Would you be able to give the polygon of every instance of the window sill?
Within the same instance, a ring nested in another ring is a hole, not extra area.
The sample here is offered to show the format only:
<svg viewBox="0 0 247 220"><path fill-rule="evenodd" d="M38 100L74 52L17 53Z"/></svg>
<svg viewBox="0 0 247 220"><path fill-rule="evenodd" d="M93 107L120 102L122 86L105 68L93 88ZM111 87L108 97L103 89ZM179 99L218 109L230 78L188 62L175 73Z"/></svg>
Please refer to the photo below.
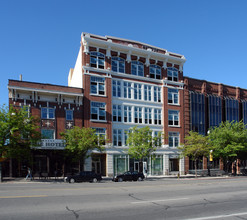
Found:
<svg viewBox="0 0 247 220"><path fill-rule="evenodd" d="M92 96L103 97L108 97L105 95L93 94L91 93L88 95Z"/></svg>
<svg viewBox="0 0 247 220"><path fill-rule="evenodd" d="M168 125L168 127L170 127L181 128L181 126L179 125Z"/></svg>
<svg viewBox="0 0 247 220"><path fill-rule="evenodd" d="M180 106L180 104L168 103L168 105L175 106Z"/></svg>
<svg viewBox="0 0 247 220"><path fill-rule="evenodd" d="M100 120L90 119L91 122L96 122L103 123L107 123L107 120Z"/></svg>

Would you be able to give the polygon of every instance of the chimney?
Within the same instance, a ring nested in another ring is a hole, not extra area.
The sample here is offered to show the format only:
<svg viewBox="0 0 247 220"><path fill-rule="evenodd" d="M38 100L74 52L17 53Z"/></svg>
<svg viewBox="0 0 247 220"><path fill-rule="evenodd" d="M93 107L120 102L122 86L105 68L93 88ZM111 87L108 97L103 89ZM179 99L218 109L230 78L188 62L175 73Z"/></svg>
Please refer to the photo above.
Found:
<svg viewBox="0 0 247 220"><path fill-rule="evenodd" d="M19 79L21 82L22 80L22 74L20 74Z"/></svg>

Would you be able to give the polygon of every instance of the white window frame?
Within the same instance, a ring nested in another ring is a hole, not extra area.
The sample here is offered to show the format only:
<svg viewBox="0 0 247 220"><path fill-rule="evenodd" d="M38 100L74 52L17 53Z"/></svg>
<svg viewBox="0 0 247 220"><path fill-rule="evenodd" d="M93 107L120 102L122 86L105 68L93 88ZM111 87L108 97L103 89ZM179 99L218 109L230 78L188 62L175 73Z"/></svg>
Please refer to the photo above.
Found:
<svg viewBox="0 0 247 220"><path fill-rule="evenodd" d="M154 109L154 124L157 125L161 125L162 123L162 110L160 109Z"/></svg>
<svg viewBox="0 0 247 220"><path fill-rule="evenodd" d="M179 132L169 132L168 135L168 145L169 147L173 147L175 148L179 146L180 140L180 136ZM169 143L173 142L172 143L172 144Z"/></svg>
<svg viewBox="0 0 247 220"><path fill-rule="evenodd" d="M178 82L178 76L179 78L178 73L178 69L177 69L173 67L169 67L168 69L167 67L167 76L168 80L176 82Z"/></svg>
<svg viewBox="0 0 247 220"><path fill-rule="evenodd" d="M153 119L152 108L149 108L145 107L144 110L144 120L145 118L144 123L147 124L153 124Z"/></svg>
<svg viewBox="0 0 247 220"><path fill-rule="evenodd" d="M144 100L147 101L152 101L152 86L148 85L144 85Z"/></svg>
<svg viewBox="0 0 247 220"><path fill-rule="evenodd" d="M111 65L112 69L112 71L121 73L125 73L125 60L123 58L117 57L112 57ZM120 64L123 64L123 67L120 66ZM115 61L115 65L114 63Z"/></svg>
<svg viewBox="0 0 247 220"><path fill-rule="evenodd" d="M112 121L115 122L122 122L122 106L120 105L113 105L112 110L112 118L113 116Z"/></svg>
<svg viewBox="0 0 247 220"><path fill-rule="evenodd" d="M66 120L72 121L73 120L73 110L72 109L66 109ZM70 116L71 116L71 117ZM69 117L70 117L70 118Z"/></svg>
<svg viewBox="0 0 247 220"><path fill-rule="evenodd" d="M161 88L156 86L154 86L154 102L156 102L160 103L161 101Z"/></svg>
<svg viewBox="0 0 247 220"><path fill-rule="evenodd" d="M138 61L132 61L131 64L131 75L142 76L144 76L144 64L142 62Z"/></svg>
<svg viewBox="0 0 247 220"><path fill-rule="evenodd" d="M100 95L104 96L105 94L105 78L102 77L92 76L90 78L90 94L95 95ZM96 91L93 91L92 87L93 85L96 86ZM103 90L102 88L103 86Z"/></svg>
<svg viewBox="0 0 247 220"><path fill-rule="evenodd" d="M179 91L178 89L168 88L168 104L178 105L179 103ZM175 101L176 100L178 101Z"/></svg>
<svg viewBox="0 0 247 220"><path fill-rule="evenodd" d="M132 99L132 83L130 82L124 82L124 98L131 99Z"/></svg>
<svg viewBox="0 0 247 220"><path fill-rule="evenodd" d="M106 139L106 128L101 128L95 127L97 128L92 128L95 130L95 134L99 137L100 136L104 136L105 141Z"/></svg>
<svg viewBox="0 0 247 220"><path fill-rule="evenodd" d="M55 109L53 108L46 107L42 107L41 110L41 119L55 119Z"/></svg>
<svg viewBox="0 0 247 220"><path fill-rule="evenodd" d="M134 83L134 99L137 100L142 100L142 85L138 83Z"/></svg>
<svg viewBox="0 0 247 220"><path fill-rule="evenodd" d="M168 126L173 126L178 127L180 122L179 121L179 111L177 110L168 110Z"/></svg>
<svg viewBox="0 0 247 220"><path fill-rule="evenodd" d="M112 83L112 93L113 97L121 97L121 81L117 80L113 80Z"/></svg>
<svg viewBox="0 0 247 220"><path fill-rule="evenodd" d="M132 109L134 109L130 106L124 106L124 122L127 123L132 123L132 117L133 119L132 114Z"/></svg>
<svg viewBox="0 0 247 220"><path fill-rule="evenodd" d="M101 102L91 102L90 112L90 116L91 120L100 121L106 121L106 104ZM92 115L94 115L92 114L97 115L97 118L92 118ZM100 117L102 117L103 115L104 119L100 119ZM96 111L93 113L93 108ZM105 114L102 114L103 113Z"/></svg>
<svg viewBox="0 0 247 220"><path fill-rule="evenodd" d="M134 109L134 123L138 124L142 124L143 122L142 118L143 119L142 113L143 111L143 109L144 108L135 106ZM137 122L136 120L137 118Z"/></svg>
<svg viewBox="0 0 247 220"><path fill-rule="evenodd" d="M94 51L93 51L91 52L90 53L90 66L95 68L104 69L105 65L105 55L102 53ZM103 60L103 64L102 62Z"/></svg>
<svg viewBox="0 0 247 220"><path fill-rule="evenodd" d="M121 146L123 145L122 134L122 130L120 129L113 129L113 146Z"/></svg>
<svg viewBox="0 0 247 220"><path fill-rule="evenodd" d="M161 79L161 67L157 65L150 65L149 70L149 74L150 78L159 79Z"/></svg>

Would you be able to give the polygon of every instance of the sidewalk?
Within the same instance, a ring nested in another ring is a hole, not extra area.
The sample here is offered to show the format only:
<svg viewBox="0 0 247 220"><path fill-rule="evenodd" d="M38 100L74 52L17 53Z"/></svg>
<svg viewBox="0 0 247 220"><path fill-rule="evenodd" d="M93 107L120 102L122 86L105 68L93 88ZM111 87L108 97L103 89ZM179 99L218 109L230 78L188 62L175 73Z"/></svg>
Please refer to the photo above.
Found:
<svg viewBox="0 0 247 220"><path fill-rule="evenodd" d="M188 174L186 175L182 175L178 178L178 176L176 175L171 175L153 176L149 176L144 180L148 181L152 181L164 179L191 179L197 179L197 180L201 179L205 180L206 179L215 179L220 178L218 179L227 178L244 177L242 176L230 176L226 175L220 176L200 176L194 177L196 176L192 174ZM51 177L44 179L40 179L36 177L36 178L32 180L28 179L27 181L24 177L4 177L2 183L62 183L64 182L64 178L62 177L54 178L56 177ZM110 177L102 177L104 182L105 181L108 182L108 181L112 181L112 178Z"/></svg>

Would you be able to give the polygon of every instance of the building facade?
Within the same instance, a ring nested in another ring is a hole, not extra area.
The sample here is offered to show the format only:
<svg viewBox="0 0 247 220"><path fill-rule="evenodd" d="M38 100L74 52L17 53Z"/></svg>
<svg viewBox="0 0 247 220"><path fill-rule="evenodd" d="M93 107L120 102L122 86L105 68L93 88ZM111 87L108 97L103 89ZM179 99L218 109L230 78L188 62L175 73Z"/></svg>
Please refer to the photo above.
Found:
<svg viewBox="0 0 247 220"><path fill-rule="evenodd" d="M229 120L229 121L242 119L247 123L247 90L215 83L185 77L183 73L183 66L187 59L182 55L173 53L161 48L138 42L109 36L104 37L86 33L82 33L80 50L74 68L70 70L68 78L68 87L53 85L12 80L9 81L9 103L17 106L28 105L32 114L41 117L41 132L43 136L41 151L34 154L35 170L40 171L52 172L59 169L65 173L70 171L76 167L63 162L59 153L64 147L59 133L75 126L95 128L97 134L105 135L109 141L103 153L93 152L92 157L88 158L84 165L84 170L93 170L106 176L113 176L128 170L140 170L139 161L128 156L127 151L128 147L126 143L128 131L135 126L142 127L149 126L155 136L159 131L164 134L161 148L157 149L155 158L146 158L143 169L149 175L165 175L176 173L184 174L193 169L193 165L188 158L180 158L177 148L184 140L185 136L190 129L206 135L209 127L218 125L222 121ZM201 169L207 169L207 158L202 158ZM215 161L215 168L220 168L220 163Z"/></svg>

